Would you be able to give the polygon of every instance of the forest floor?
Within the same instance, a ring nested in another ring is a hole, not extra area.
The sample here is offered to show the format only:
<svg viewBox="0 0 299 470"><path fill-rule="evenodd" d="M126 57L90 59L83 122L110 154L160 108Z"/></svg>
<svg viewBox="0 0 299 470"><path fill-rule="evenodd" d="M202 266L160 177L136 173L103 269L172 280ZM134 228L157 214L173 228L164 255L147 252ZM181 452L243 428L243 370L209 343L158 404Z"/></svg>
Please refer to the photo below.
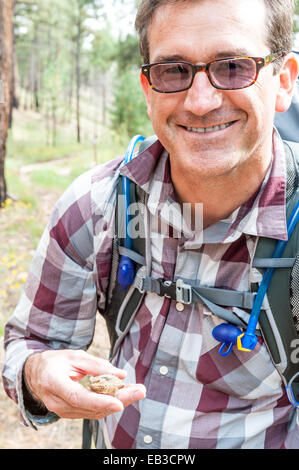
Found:
<svg viewBox="0 0 299 470"><path fill-rule="evenodd" d="M52 209L56 201L69 182L73 167L72 163L77 157L77 165L83 164L80 155L72 156L72 162L69 156L55 161L24 164L17 167L8 162L9 186L13 188L11 195L14 199L9 199L4 208L0 209L1 228L0 233L0 275L1 279L0 290L0 365L2 370L4 357L3 342L4 327L7 320L15 308L27 276L28 269L38 241ZM82 433L82 420L73 420L61 419L54 424L43 427L39 427L38 431L20 424L18 406L5 394L2 383L2 377L0 379L0 449L76 449L81 448ZM88 352L104 358L108 358L109 344L107 332L103 319L99 316L97 320L96 329L94 340ZM55 181L42 179L46 175L51 175ZM14 190L17 184L18 190ZM56 187L57 182L61 184Z"/></svg>
<svg viewBox="0 0 299 470"><path fill-rule="evenodd" d="M0 379L0 414L1 418L0 425L0 449L80 449L82 445L82 430L83 420L78 420L62 419L51 425L43 427L39 427L37 431L30 427L26 427L20 423L18 407L13 401L8 398L4 391L2 384L2 379ZM101 318L98 318L95 339L88 352L97 356L106 358L109 350L109 342L107 338L105 326ZM3 336L0 339L0 358L1 370L4 358L3 343Z"/></svg>

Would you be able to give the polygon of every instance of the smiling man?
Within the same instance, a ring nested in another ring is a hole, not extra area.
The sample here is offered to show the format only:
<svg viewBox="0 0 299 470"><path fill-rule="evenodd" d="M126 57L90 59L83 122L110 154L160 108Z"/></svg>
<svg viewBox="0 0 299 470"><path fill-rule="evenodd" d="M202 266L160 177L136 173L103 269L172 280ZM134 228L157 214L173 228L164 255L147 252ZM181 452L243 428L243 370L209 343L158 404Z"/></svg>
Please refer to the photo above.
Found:
<svg viewBox="0 0 299 470"><path fill-rule="evenodd" d="M247 326L249 305L230 302L239 291L249 300L251 285L261 282L260 272L252 266L258 239L286 240L286 194L288 190L285 146L273 124L275 113L283 113L290 105L298 70L297 62L291 53L294 2L290 0L142 0L136 20L144 62L141 73L141 83L157 139L126 165L121 158L94 169L78 178L57 203L37 251L23 295L6 327L5 344L7 353L3 376L7 394L19 403L22 419L28 425L36 426L53 422L60 417L92 419L96 446L117 449L216 449L221 448L256 449L299 448L298 409L289 402L281 375L274 365L262 334L252 351L238 346L226 357L219 354L219 344L213 336L214 328L223 322L217 313L233 316ZM147 277L142 278L143 285L134 284L129 293L139 290L142 296L111 364L83 352L93 339L96 310L109 320L110 276L114 269L112 245L117 181L120 175L128 177L145 197ZM86 374L110 373L126 379L128 385L115 397L94 394L77 383ZM175 202L177 207L203 205L201 233L180 232L176 218L170 220L167 209ZM221 294L218 305L192 293L195 287ZM158 236L154 229L162 223L168 227L167 236ZM271 319L271 307L267 303L262 306ZM192 295L187 300L179 289ZM299 322L295 314L293 329Z"/></svg>
<svg viewBox="0 0 299 470"><path fill-rule="evenodd" d="M148 81L143 78L142 83L147 98L149 115L159 140L168 151L170 156L172 181L181 200L191 202L202 201L206 225L227 216L249 198L259 187L270 164L272 153L272 140L274 113L285 111L290 104L292 90L297 71L296 64L291 56L283 57L283 66L278 74L273 73L283 50L272 51L267 43L267 17L270 9L276 9L269 1L266 10L264 1L254 0L250 3L242 0L237 2L207 1L195 2L160 2L165 4L158 9L153 18L148 31L149 59L151 63L175 61L188 62L192 64L210 63L206 73L195 73L191 82L192 69L184 64L171 66L171 80L167 79L166 87L175 83L174 88L185 88L189 79L190 89L176 93L161 94L149 87ZM149 76L163 88L163 79L156 74L170 75L166 70L161 71L161 65L149 67ZM260 69L256 78L259 62L249 59L228 62L226 58L238 56L269 59L269 64ZM183 75L182 85L176 84L173 75ZM223 63L216 61L224 57ZM277 58L271 54L278 53ZM238 73L238 79L233 77Z"/></svg>

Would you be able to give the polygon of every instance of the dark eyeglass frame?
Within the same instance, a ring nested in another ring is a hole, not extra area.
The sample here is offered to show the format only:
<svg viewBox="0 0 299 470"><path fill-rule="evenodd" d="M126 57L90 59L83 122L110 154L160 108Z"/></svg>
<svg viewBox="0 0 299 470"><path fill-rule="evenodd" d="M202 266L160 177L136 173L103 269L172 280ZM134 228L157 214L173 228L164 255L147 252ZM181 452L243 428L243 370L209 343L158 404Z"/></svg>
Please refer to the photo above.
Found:
<svg viewBox="0 0 299 470"><path fill-rule="evenodd" d="M196 65L186 61L170 61L158 62L147 64L142 65L141 70L142 74L146 77L151 88L157 92L162 93L175 93L187 90L192 87L195 75L198 72L205 72L212 86L218 89L225 90L234 90L243 89L253 85L256 81L258 77L260 70L264 67L272 63L286 54L285 51L281 53L272 53L264 57L237 56L233 57L227 57L219 59L214 60L205 64ZM229 88L227 87L222 87L214 83L209 71L210 66L215 63L222 61L233 60L237 60L239 59L251 59L255 62L256 66L256 73L254 78L251 83L244 85L246 86ZM154 87L151 81L150 74L150 70L153 66L158 65L166 65L169 64L178 64L187 65L191 66L192 74L189 86L179 90L171 91L166 91L160 90Z"/></svg>

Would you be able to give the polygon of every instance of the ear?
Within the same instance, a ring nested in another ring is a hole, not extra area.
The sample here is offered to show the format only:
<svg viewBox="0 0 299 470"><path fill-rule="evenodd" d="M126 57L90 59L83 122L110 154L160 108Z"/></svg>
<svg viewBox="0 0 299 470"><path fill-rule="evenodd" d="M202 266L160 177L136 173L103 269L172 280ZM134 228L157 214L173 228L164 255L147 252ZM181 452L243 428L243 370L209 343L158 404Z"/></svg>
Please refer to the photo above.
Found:
<svg viewBox="0 0 299 470"><path fill-rule="evenodd" d="M296 80L299 74L299 65L294 55L295 54L288 54L286 57L284 62L279 73L280 83L279 89L276 97L276 101L275 110L278 112L285 112L289 107L291 103L293 91L296 83Z"/></svg>
<svg viewBox="0 0 299 470"><path fill-rule="evenodd" d="M150 86L147 79L143 73L141 71L140 73L140 80L143 91L146 99L147 105L147 110L149 118L151 118L151 107L150 90Z"/></svg>

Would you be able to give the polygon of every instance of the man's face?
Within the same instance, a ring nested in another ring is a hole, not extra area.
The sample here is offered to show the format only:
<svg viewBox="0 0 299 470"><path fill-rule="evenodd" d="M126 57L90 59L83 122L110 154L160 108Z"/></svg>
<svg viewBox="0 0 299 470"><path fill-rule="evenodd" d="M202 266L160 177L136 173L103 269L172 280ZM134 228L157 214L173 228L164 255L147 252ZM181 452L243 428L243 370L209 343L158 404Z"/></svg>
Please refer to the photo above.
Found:
<svg viewBox="0 0 299 470"><path fill-rule="evenodd" d="M214 88L210 83L205 72L196 73L191 89L177 93L167 94L157 93L149 87L147 81L142 77L142 85L147 99L149 115L152 121L154 130L164 147L169 151L172 170L178 172L183 169L185 174L212 176L221 176L233 170L250 159L252 163L261 159L266 152L270 154L276 98L280 85L279 74L273 77L273 64L262 68L255 84L243 90L225 91ZM265 42L265 22L266 12L263 0L202 0L195 2L161 6L156 12L149 30L150 62L173 60L184 60L194 64L205 63L221 57L243 56L263 57L271 53ZM228 125L225 129L213 128L222 124ZM207 132L198 132L203 128L212 128Z"/></svg>

